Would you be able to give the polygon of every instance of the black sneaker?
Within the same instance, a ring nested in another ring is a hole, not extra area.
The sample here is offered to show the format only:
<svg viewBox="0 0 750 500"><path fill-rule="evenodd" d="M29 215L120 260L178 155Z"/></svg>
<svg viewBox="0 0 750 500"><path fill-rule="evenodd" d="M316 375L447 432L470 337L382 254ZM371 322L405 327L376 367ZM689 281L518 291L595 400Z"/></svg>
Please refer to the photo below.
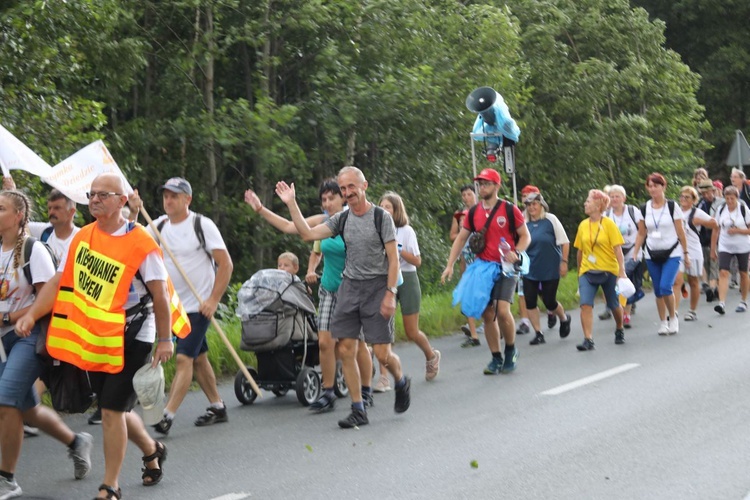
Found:
<svg viewBox="0 0 750 500"><path fill-rule="evenodd" d="M318 413L323 413L331 411L335 409L335 404L336 396L334 395L329 396L324 393L318 400L314 402L309 406L309 410Z"/></svg>
<svg viewBox="0 0 750 500"><path fill-rule="evenodd" d="M200 416L195 420L194 424L197 426L204 426L211 425L217 423L221 423L228 422L228 419L226 407L225 405L223 408L219 409L212 407L207 408L206 413Z"/></svg>
<svg viewBox="0 0 750 500"><path fill-rule="evenodd" d="M602 313L598 315L598 318L601 320L607 320L611 318L612 318L612 314L610 310L611 309L606 308Z"/></svg>
<svg viewBox="0 0 750 500"><path fill-rule="evenodd" d="M468 337L471 337L471 331L467 324L463 325L461 327L462 332Z"/></svg>
<svg viewBox="0 0 750 500"><path fill-rule="evenodd" d="M374 400L372 392L367 393L363 392L362 393L362 398L365 408L370 408L374 407Z"/></svg>
<svg viewBox="0 0 750 500"><path fill-rule="evenodd" d="M566 320L560 322L560 326L559 331L560 338L565 338L570 335L571 327L571 316L568 314L566 314Z"/></svg>
<svg viewBox="0 0 750 500"><path fill-rule="evenodd" d="M462 348L466 348L480 346L481 342L478 339L474 339L470 337L463 341L461 345Z"/></svg>
<svg viewBox="0 0 750 500"><path fill-rule="evenodd" d="M365 411L352 408L350 415L345 419L339 420L338 425L342 428L353 428L369 424L367 414Z"/></svg>
<svg viewBox="0 0 750 500"><path fill-rule="evenodd" d="M397 413L401 413L405 412L409 409L410 405L410 386L411 380L409 376L405 376L405 384L401 387L396 387L395 392L395 396L394 411Z"/></svg>
<svg viewBox="0 0 750 500"><path fill-rule="evenodd" d="M545 344L546 342L544 335L540 332L536 332L536 334L535 338L530 341L529 344L532 345L536 345Z"/></svg>
<svg viewBox="0 0 750 500"><path fill-rule="evenodd" d="M162 420L152 426L156 431L164 435L168 435L174 420L167 417L165 415Z"/></svg>
<svg viewBox="0 0 750 500"><path fill-rule="evenodd" d="M615 344L624 344L625 341L624 336L624 331L621 329L617 329L615 332Z"/></svg>
<svg viewBox="0 0 750 500"><path fill-rule="evenodd" d="M520 323L516 330L516 334L518 335L522 335L530 333L530 328L524 323Z"/></svg>
<svg viewBox="0 0 750 500"><path fill-rule="evenodd" d="M101 409L97 407L97 408L93 414L89 417L88 422L89 425L100 425L102 422L102 414Z"/></svg>
<svg viewBox="0 0 750 500"><path fill-rule="evenodd" d="M724 315L726 311L725 310L725 305L722 303L719 304L715 306L714 305L714 310L718 313L722 315Z"/></svg>
<svg viewBox="0 0 750 500"><path fill-rule="evenodd" d="M707 288L705 291L706 297L706 301L709 303L714 301L716 297L714 290L715 289Z"/></svg>
<svg viewBox="0 0 750 500"><path fill-rule="evenodd" d="M548 329L551 329L555 327L557 323L557 316L554 314L549 314L548 312L548 319L547 326L548 324Z"/></svg>
<svg viewBox="0 0 750 500"><path fill-rule="evenodd" d="M592 339L584 339L583 343L576 346L576 348L580 351L586 351L593 350L595 349L595 345Z"/></svg>

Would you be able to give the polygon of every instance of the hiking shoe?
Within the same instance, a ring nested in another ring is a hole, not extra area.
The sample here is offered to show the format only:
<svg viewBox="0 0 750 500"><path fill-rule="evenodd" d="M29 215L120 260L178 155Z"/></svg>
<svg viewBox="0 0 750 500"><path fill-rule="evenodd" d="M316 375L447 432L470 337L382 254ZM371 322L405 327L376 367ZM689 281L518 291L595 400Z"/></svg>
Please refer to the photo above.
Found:
<svg viewBox="0 0 750 500"><path fill-rule="evenodd" d="M151 426L158 432L164 435L168 435L170 430L173 423L173 419L171 419L165 416L158 423Z"/></svg>
<svg viewBox="0 0 750 500"><path fill-rule="evenodd" d="M468 325L469 324L466 324L461 326L461 330L467 337L471 337L471 331Z"/></svg>
<svg viewBox="0 0 750 500"><path fill-rule="evenodd" d="M335 409L335 405L336 395L328 395L324 393L318 400L314 402L309 406L309 410L316 413L323 413L331 411Z"/></svg>
<svg viewBox="0 0 750 500"><path fill-rule="evenodd" d="M605 309L605 311L598 315L598 318L601 320L607 320L611 318L612 316L612 314L610 310L609 309Z"/></svg>
<svg viewBox="0 0 750 500"><path fill-rule="evenodd" d="M742 313L746 312L747 310L747 303L743 301L742 302L741 301L737 307L736 306L735 312Z"/></svg>
<svg viewBox="0 0 750 500"><path fill-rule="evenodd" d="M490 363L486 367L483 372L486 375L495 375L501 373L503 364L503 358L496 358L493 356Z"/></svg>
<svg viewBox="0 0 750 500"><path fill-rule="evenodd" d="M94 412L88 419L88 424L91 425L100 425L102 422L102 415L101 408L97 407L97 408Z"/></svg>
<svg viewBox="0 0 750 500"><path fill-rule="evenodd" d="M0 499L2 500L14 498L22 496L22 490L15 480L16 479L10 480L4 477L0 476Z"/></svg>
<svg viewBox="0 0 750 500"><path fill-rule="evenodd" d="M519 355L519 351L513 346L510 351L506 349L505 354L505 360L502 367L502 371L506 373L510 373L516 369L516 363Z"/></svg>
<svg viewBox="0 0 750 500"><path fill-rule="evenodd" d="M706 301L710 303L714 301L717 295L715 292L715 289L709 288L708 287L705 291L706 297Z"/></svg>
<svg viewBox="0 0 750 500"><path fill-rule="evenodd" d="M595 345L592 339L584 339L584 341L580 344L576 346L577 350L580 351L588 351L593 350L595 349Z"/></svg>
<svg viewBox="0 0 750 500"><path fill-rule="evenodd" d="M624 335L624 331L621 329L616 329L615 334L615 344L619 345L625 343Z"/></svg>
<svg viewBox="0 0 750 500"><path fill-rule="evenodd" d="M520 323L516 330L516 334L518 335L522 335L530 333L530 329L529 326L522 322L523 323Z"/></svg>
<svg viewBox="0 0 750 500"><path fill-rule="evenodd" d="M469 338L465 339L463 343L460 346L463 348L473 347L482 345L481 344L479 340L480 339L475 339L469 337Z"/></svg>
<svg viewBox="0 0 750 500"><path fill-rule="evenodd" d="M658 336L659 335L667 335L669 332L669 322L666 320L662 321L660 321L660 325L657 331Z"/></svg>
<svg viewBox="0 0 750 500"><path fill-rule="evenodd" d="M213 407L209 407L206 409L206 413L200 416L195 420L194 424L197 426L204 426L211 425L217 423L221 423L228 422L227 410L224 404L223 408L219 409Z"/></svg>
<svg viewBox="0 0 750 500"><path fill-rule="evenodd" d="M623 325L625 329L630 329L631 327L631 316L628 314L624 313L623 316Z"/></svg>
<svg viewBox="0 0 750 500"><path fill-rule="evenodd" d="M669 319L668 322L668 334L671 335L677 334L679 331L679 319L677 315L677 313L676 312L674 317Z"/></svg>
<svg viewBox="0 0 750 500"><path fill-rule="evenodd" d="M27 437L35 437L39 435L39 429L35 427L25 424L23 426L24 432L24 436Z"/></svg>
<svg viewBox="0 0 750 500"><path fill-rule="evenodd" d="M722 315L724 315L726 311L725 312L725 307L724 303L717 304L719 305L714 306L714 310L718 313Z"/></svg>
<svg viewBox="0 0 750 500"><path fill-rule="evenodd" d="M362 391L362 399L365 409L374 407L374 400L372 392L366 392Z"/></svg>
<svg viewBox="0 0 750 500"><path fill-rule="evenodd" d="M529 344L532 345L536 345L545 344L546 342L544 335L540 332L536 332L535 338L530 341Z"/></svg>
<svg viewBox="0 0 750 500"><path fill-rule="evenodd" d="M432 380L437 376L439 372L439 366L441 358L441 354L439 350L433 349L433 358L426 362L426 370L425 378L428 382Z"/></svg>
<svg viewBox="0 0 750 500"><path fill-rule="evenodd" d="M696 311L689 310L687 314L685 315L684 320L684 321L691 322L696 321L698 320Z"/></svg>
<svg viewBox="0 0 750 500"><path fill-rule="evenodd" d="M737 289L738 287L739 286L737 281L733 280L732 280L729 285L729 289Z"/></svg>
<svg viewBox="0 0 750 500"><path fill-rule="evenodd" d="M342 428L354 428L365 425L369 423L367 415L365 411L353 408L350 414L347 418L338 421L338 425Z"/></svg>
<svg viewBox="0 0 750 500"><path fill-rule="evenodd" d="M385 375L381 375L373 388L373 392L379 393L383 393L391 390L390 379Z"/></svg>
<svg viewBox="0 0 750 500"><path fill-rule="evenodd" d="M93 444L93 438L90 434L83 432L76 434L75 447L68 449L68 457L74 461L74 477L79 480L84 478L87 475L91 468L91 459L90 457Z"/></svg>
<svg viewBox="0 0 750 500"><path fill-rule="evenodd" d="M568 314L566 314L566 319L560 322L560 326L559 331L560 338L566 338L570 334L571 328L571 316Z"/></svg>
<svg viewBox="0 0 750 500"><path fill-rule="evenodd" d="M548 329L551 329L555 327L557 323L557 317L554 313L550 315L548 312L548 318L547 326L548 324Z"/></svg>
<svg viewBox="0 0 750 500"><path fill-rule="evenodd" d="M410 405L410 386L411 380L409 376L405 376L405 382L403 386L395 388L395 396L394 411L397 413L401 413L405 412L409 409Z"/></svg>

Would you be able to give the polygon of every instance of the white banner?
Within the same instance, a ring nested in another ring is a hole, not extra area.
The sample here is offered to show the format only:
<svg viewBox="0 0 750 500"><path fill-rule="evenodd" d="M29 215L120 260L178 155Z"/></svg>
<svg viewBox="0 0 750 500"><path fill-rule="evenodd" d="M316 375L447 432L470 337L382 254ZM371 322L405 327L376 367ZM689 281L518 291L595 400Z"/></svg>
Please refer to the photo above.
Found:
<svg viewBox="0 0 750 500"><path fill-rule="evenodd" d="M51 174L53 168L0 124L0 166L4 175L9 175L9 170L23 170L40 177L44 177Z"/></svg>
<svg viewBox="0 0 750 500"><path fill-rule="evenodd" d="M130 194L134 191L102 141L98 140L69 157L52 168L49 174L42 176L42 180L59 190L77 203L88 205L86 194L90 189L93 179L100 174L109 173L117 174L123 179L126 189L126 194Z"/></svg>

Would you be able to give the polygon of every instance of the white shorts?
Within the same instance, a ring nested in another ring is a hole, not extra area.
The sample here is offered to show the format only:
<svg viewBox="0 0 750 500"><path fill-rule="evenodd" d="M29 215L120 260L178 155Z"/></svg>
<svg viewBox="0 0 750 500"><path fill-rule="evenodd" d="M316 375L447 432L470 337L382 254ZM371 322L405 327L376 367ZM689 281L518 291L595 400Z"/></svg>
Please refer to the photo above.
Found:
<svg viewBox="0 0 750 500"><path fill-rule="evenodd" d="M690 268L685 271L684 261L680 261L680 272L685 273L689 276L698 277L702 277L703 267L703 258L695 259L691 257L690 260Z"/></svg>

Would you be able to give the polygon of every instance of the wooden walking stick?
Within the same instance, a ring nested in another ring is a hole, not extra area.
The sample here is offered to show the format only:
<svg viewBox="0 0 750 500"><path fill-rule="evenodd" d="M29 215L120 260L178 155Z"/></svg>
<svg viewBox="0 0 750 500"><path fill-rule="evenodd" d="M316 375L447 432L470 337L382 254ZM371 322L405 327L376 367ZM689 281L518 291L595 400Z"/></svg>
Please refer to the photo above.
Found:
<svg viewBox="0 0 750 500"><path fill-rule="evenodd" d="M162 237L158 228L154 225L153 221L145 209L141 201L140 208L140 212L156 235L164 249L168 254L192 292L202 305L203 299L198 292L176 259L174 255ZM263 397L259 388L243 362L221 328L217 320L212 315L211 322L242 372L254 391L259 397Z"/></svg>

